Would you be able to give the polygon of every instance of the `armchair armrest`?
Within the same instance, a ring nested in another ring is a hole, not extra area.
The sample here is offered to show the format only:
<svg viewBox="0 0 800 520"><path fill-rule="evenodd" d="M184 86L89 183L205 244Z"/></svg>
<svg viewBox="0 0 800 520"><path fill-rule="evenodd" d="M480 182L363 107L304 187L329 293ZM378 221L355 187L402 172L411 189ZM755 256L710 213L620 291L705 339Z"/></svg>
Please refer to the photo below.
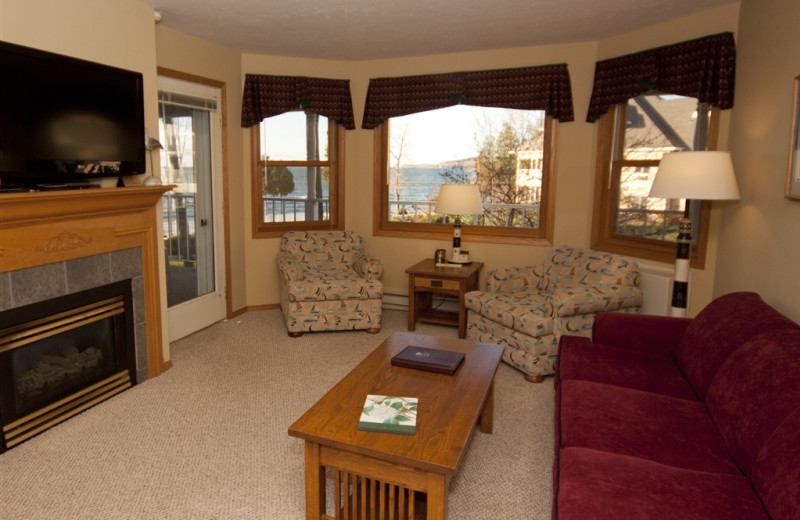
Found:
<svg viewBox="0 0 800 520"><path fill-rule="evenodd" d="M665 353L673 353L692 319L627 313L601 312L596 315L593 326L593 342L618 347L639 350L647 350Z"/></svg>
<svg viewBox="0 0 800 520"><path fill-rule="evenodd" d="M354 263L355 271L362 277L368 280L377 280L383 275L383 265L380 259L365 251L359 251L354 258Z"/></svg>
<svg viewBox="0 0 800 520"><path fill-rule="evenodd" d="M276 259L278 266L280 276L287 281L299 281L304 279L304 270L301 262L289 252L279 252Z"/></svg>
<svg viewBox="0 0 800 520"><path fill-rule="evenodd" d="M525 288L538 288L539 280L544 277L544 273L543 266L537 265L538 266L497 268L489 272L485 284L487 292L506 292L514 289Z"/></svg>
<svg viewBox="0 0 800 520"><path fill-rule="evenodd" d="M588 284L580 282L571 285L555 288L547 297L553 305L556 316L571 316L595 313L603 311L614 311L641 306L643 299L642 292L639 287L630 285L618 285Z"/></svg>

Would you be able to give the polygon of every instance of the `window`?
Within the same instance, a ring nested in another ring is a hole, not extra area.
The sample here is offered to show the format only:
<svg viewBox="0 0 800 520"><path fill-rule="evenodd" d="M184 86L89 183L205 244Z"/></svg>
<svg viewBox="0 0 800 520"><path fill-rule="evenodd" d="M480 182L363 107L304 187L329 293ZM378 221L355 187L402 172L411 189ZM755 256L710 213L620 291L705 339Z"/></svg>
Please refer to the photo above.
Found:
<svg viewBox="0 0 800 520"><path fill-rule="evenodd" d="M647 198L661 158L666 153L685 150L715 149L719 109L698 102L695 98L672 95L648 94L635 97L611 109L600 118L594 224L592 234L592 247L603 250L666 262L674 261L679 219L684 215L685 201ZM690 215L693 222L693 238L692 267L703 268L708 227L709 202L690 204Z"/></svg>
<svg viewBox="0 0 800 520"><path fill-rule="evenodd" d="M554 193L551 185L555 130L558 123L543 111L455 105L455 106L390 118L375 132L377 165L375 173L377 234L409 237L444 238L452 235L452 220L453 216L436 214L434 210L440 186L444 183L477 183L480 188L484 212L477 216L463 216L463 235L471 241L520 243L552 242Z"/></svg>
<svg viewBox="0 0 800 520"><path fill-rule="evenodd" d="M306 111L297 110L264 119L252 128L252 205L254 237L270 237L279 236L289 230L339 228L343 220L343 173L342 160L344 153L343 131L332 119Z"/></svg>

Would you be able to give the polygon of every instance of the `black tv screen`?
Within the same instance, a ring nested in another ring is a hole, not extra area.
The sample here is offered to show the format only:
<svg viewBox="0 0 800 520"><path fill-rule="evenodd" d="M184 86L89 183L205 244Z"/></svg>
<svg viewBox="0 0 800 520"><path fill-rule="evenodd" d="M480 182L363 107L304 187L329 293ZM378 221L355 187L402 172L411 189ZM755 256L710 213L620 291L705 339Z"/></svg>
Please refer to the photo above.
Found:
<svg viewBox="0 0 800 520"><path fill-rule="evenodd" d="M146 173L142 77L140 73L7 43L0 41L0 180L3 185L21 184L30 187L43 184L77 182L104 177Z"/></svg>

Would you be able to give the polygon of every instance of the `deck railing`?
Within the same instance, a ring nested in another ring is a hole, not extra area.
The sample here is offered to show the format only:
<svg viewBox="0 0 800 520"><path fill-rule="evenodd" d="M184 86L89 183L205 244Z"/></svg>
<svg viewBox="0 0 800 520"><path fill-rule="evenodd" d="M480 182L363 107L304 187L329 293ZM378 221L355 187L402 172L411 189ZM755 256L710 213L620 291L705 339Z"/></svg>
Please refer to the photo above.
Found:
<svg viewBox="0 0 800 520"><path fill-rule="evenodd" d="M195 221L195 195L167 192L162 199L164 220L165 253L169 261L195 262L196 258L194 247ZM683 214L683 210L657 210L642 208L632 208L618 210L616 233L662 240L677 233L677 223ZM262 197L262 217L264 222L305 222L306 204L316 204L321 213L319 220L330 219L330 199L309 200L296 198ZM491 221L500 226L534 227L530 224L538 222L539 204L509 204L487 203L483 205L483 216L475 216L465 224L479 225L481 221ZM388 202L393 222L436 223L440 217L434 210L436 201L399 200ZM511 222L514 213L517 217Z"/></svg>

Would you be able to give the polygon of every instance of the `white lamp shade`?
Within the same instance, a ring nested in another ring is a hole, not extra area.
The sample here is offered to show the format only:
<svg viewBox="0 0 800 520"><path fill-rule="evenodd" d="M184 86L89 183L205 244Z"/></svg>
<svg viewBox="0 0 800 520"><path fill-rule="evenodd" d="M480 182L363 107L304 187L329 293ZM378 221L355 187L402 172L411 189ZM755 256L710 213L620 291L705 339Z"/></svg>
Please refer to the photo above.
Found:
<svg viewBox="0 0 800 520"><path fill-rule="evenodd" d="M458 215L480 215L483 211L481 203L480 192L477 184L443 184L440 188L438 199L434 211L439 214Z"/></svg>
<svg viewBox="0 0 800 520"><path fill-rule="evenodd" d="M649 194L650 197L673 199L708 200L732 200L740 198L738 187L729 152L719 151L697 151L695 152L676 152L665 154L662 158Z"/></svg>

